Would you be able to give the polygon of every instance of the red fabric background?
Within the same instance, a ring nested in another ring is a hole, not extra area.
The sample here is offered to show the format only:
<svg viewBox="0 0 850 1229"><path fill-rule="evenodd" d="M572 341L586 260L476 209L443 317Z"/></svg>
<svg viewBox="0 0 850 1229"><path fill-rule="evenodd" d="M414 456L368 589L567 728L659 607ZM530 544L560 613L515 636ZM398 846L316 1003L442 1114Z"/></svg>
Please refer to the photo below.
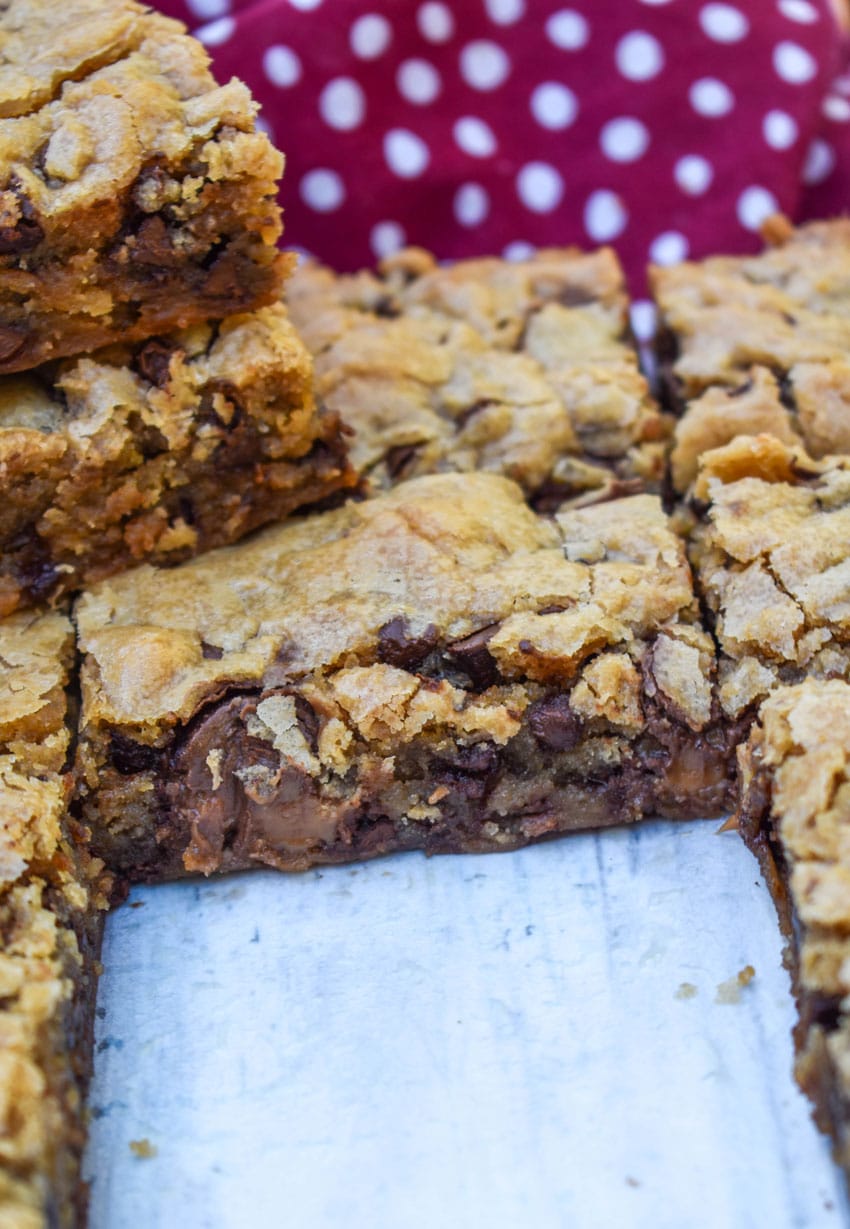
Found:
<svg viewBox="0 0 850 1229"><path fill-rule="evenodd" d="M360 267L405 241L426 245L442 257L522 252L525 245L614 242L640 294L646 262L758 248L758 221L776 205L798 220L840 212L850 205L850 51L825 0L739 0L732 4L690 0L322 0L162 0L158 7L184 20L207 44L220 80L236 74L248 83L262 107L261 117L288 160L283 189L288 241L341 269Z"/></svg>

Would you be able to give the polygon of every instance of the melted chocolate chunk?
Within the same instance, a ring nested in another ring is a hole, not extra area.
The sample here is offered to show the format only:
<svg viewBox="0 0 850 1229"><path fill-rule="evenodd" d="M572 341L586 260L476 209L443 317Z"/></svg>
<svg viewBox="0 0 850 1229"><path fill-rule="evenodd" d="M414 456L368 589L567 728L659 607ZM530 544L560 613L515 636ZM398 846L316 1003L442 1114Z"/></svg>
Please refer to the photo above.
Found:
<svg viewBox="0 0 850 1229"><path fill-rule="evenodd" d="M313 753L317 751L320 726L318 714L306 698L300 694L295 694L294 703L297 723L301 732Z"/></svg>
<svg viewBox="0 0 850 1229"><path fill-rule="evenodd" d="M16 356L23 348L27 340L27 334L21 330L8 326L0 326L0 362L5 362Z"/></svg>
<svg viewBox="0 0 850 1229"><path fill-rule="evenodd" d="M156 748L136 742L128 737L117 732L113 732L110 740L109 755L111 764L123 775L132 775L139 772L149 771L157 768L160 758L160 753Z"/></svg>
<svg viewBox="0 0 850 1229"><path fill-rule="evenodd" d="M19 255L34 249L44 239L44 230L39 220L33 203L13 185L10 189L18 201L19 216L13 224L0 226L0 255Z"/></svg>
<svg viewBox="0 0 850 1229"><path fill-rule="evenodd" d="M168 384L170 375L170 364L172 357L179 350L174 345L160 338L151 338L136 354L133 365L135 369L142 378L159 388L163 388Z"/></svg>
<svg viewBox="0 0 850 1229"><path fill-rule="evenodd" d="M203 658L207 660L221 660L223 657L223 649L203 641L201 646Z"/></svg>
<svg viewBox="0 0 850 1229"><path fill-rule="evenodd" d="M572 750L579 742L581 737L581 722L570 707L568 697L563 694L538 701L528 709L528 723L537 742L550 749L558 751Z"/></svg>
<svg viewBox="0 0 850 1229"><path fill-rule="evenodd" d="M176 255L167 226L163 218L158 215L151 215L141 222L136 232L136 242L133 249L133 258L135 262L151 266L166 268L175 264Z"/></svg>
<svg viewBox="0 0 850 1229"><path fill-rule="evenodd" d="M238 390L233 382L226 380L212 380L204 388L201 399L198 416L201 421L208 422L224 430L233 431L241 424L245 416L244 407ZM226 420L214 408L221 398L232 408L232 412Z"/></svg>
<svg viewBox="0 0 850 1229"><path fill-rule="evenodd" d="M437 627L430 623L419 636L411 636L407 622L404 618L397 616L381 627L378 634L378 657L381 662L412 671L416 669L436 646L438 639Z"/></svg>
<svg viewBox="0 0 850 1229"><path fill-rule="evenodd" d="M488 643L498 629L499 624L493 624L449 645L446 651L456 664L468 677L477 690L484 690L497 682L499 678L497 664L487 648Z"/></svg>

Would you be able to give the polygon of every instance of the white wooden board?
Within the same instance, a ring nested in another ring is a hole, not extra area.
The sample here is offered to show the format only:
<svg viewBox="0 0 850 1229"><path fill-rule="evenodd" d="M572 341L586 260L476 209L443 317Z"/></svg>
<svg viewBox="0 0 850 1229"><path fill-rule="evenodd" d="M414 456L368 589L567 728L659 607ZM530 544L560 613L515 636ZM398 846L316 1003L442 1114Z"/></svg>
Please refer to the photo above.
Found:
<svg viewBox="0 0 850 1229"><path fill-rule="evenodd" d="M793 1010L773 906L752 858L736 835L716 835L717 823L659 824L574 837L511 855L428 859L415 855L286 878L268 872L136 891L108 923L100 997L92 1131L87 1166L92 1182L91 1229L554 1229L766 1229L848 1226L843 1182L791 1079ZM736 1003L718 1002L718 987L750 964L757 974ZM157 1155L139 1160L129 1144L147 1139Z"/></svg>

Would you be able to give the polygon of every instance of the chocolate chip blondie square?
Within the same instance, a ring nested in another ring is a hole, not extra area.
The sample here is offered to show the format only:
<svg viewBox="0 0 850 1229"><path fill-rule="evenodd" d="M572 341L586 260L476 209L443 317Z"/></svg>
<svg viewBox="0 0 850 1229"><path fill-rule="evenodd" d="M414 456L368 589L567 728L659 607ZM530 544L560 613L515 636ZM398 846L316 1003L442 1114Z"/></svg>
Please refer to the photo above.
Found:
<svg viewBox="0 0 850 1229"><path fill-rule="evenodd" d="M741 756L741 799L738 822L745 840L757 855L774 898L788 943L799 1013L796 1035L798 1081L815 1103L818 1126L834 1135L837 1160L850 1172L850 922L850 687L844 680L810 681L778 690L762 706L757 723Z"/></svg>
<svg viewBox="0 0 850 1229"><path fill-rule="evenodd" d="M529 508L518 485L500 476L477 473L416 478L370 500L272 527L247 542L164 572L146 565L87 591L77 603L83 698L78 764L84 816L99 855L131 877L158 878L268 864L288 871L396 850L476 851L508 849L568 830L623 823L657 814L679 817L721 813L727 807L733 740L720 715L712 680L715 655L711 638L701 629L684 551L654 496L640 495L542 517Z"/></svg>
<svg viewBox="0 0 850 1229"><path fill-rule="evenodd" d="M283 160L255 125L255 107L245 86L235 80L219 88L210 74L206 52L180 25L131 0L64 0L60 5L28 0L6 0L0 7L0 373L26 369L58 357L89 351L115 341L131 341L273 302L290 261L274 247L282 229L276 196Z"/></svg>
<svg viewBox="0 0 850 1229"><path fill-rule="evenodd" d="M384 261L376 271L340 276L314 264L301 265L289 282L287 296L293 320L314 356L319 397L353 429L352 462L373 494L411 476L437 472L487 470L515 479L538 507L660 488L668 424L650 395L628 335L627 299L620 265L610 248L587 254L571 249L544 251L525 261L469 260L442 267L422 250L410 249Z"/></svg>
<svg viewBox="0 0 850 1229"><path fill-rule="evenodd" d="M32 372L0 376L0 470L5 498L0 517L0 614L55 597L147 558L170 563L230 542L300 506L325 498L351 481L338 419L315 408L310 359L278 303L266 309L55 364Z"/></svg>
<svg viewBox="0 0 850 1229"><path fill-rule="evenodd" d="M799 444L814 458L850 451L850 219L812 223L795 230L783 218L774 218L764 229L769 245L762 254L750 257L717 257L650 271L660 317L659 352L668 405L681 417L676 427L671 466L674 489L683 493L695 477L700 453L730 442L735 435L769 433L788 444Z"/></svg>
<svg viewBox="0 0 850 1229"><path fill-rule="evenodd" d="M83 1101L91 1060L91 1026L96 988L94 961L109 881L98 862L88 856L85 834L67 815L71 784L67 766L71 740L65 691L74 654L73 628L60 613L22 613L0 622L0 1223L20 1229L37 1229L49 1225L72 1229L84 1202L78 1171L84 1142Z"/></svg>

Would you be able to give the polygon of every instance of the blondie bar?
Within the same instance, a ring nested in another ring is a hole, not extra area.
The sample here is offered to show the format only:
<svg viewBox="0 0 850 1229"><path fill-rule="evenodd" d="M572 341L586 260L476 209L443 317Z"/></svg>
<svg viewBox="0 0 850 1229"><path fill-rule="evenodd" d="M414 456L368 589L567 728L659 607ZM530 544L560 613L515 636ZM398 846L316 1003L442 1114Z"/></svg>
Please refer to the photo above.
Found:
<svg viewBox="0 0 850 1229"><path fill-rule="evenodd" d="M639 495L541 517L528 507L519 486L499 475L430 475L401 484L387 494L268 529L249 541L164 572L147 565L88 590L76 604L83 692L78 769L84 816L99 855L130 877L158 878L268 864L288 871L416 847L430 852L503 850L568 830L634 821L645 815L692 816L721 813L727 805L733 728L720 720L712 682L714 645L700 626L684 549L654 496Z"/></svg>
<svg viewBox="0 0 850 1229"><path fill-rule="evenodd" d="M59 5L36 0L4 0L0 14L0 373L26 369L57 357L90 351L116 340L134 340L273 302L290 259L274 248L282 227L275 194L283 160L255 125L255 107L246 88L235 80L219 88L209 73L206 51L176 23L131 0L65 0Z"/></svg>
<svg viewBox="0 0 850 1229"><path fill-rule="evenodd" d="M77 1226L82 1197L78 1169L84 1141L83 1100L91 1059L91 1024L96 986L94 964L108 883L99 864L87 855L84 833L68 818L70 729L66 717L65 688L74 654L73 628L64 615L22 613L0 622L0 1224L18 1229Z"/></svg>
<svg viewBox="0 0 850 1229"><path fill-rule="evenodd" d="M796 1031L797 1079L815 1103L817 1123L835 1137L837 1160L850 1172L850 897L850 701L850 685L843 680L811 681L776 691L761 707L758 722L741 754L741 800L738 819L743 836L758 857L777 906L792 958L799 1022Z"/></svg>
<svg viewBox="0 0 850 1229"><path fill-rule="evenodd" d="M692 502L696 521L688 546L706 616L719 647L719 699L723 711L731 720L740 718L780 685L800 682L807 678L850 677L850 458L810 459L799 447L786 445L771 435L755 437L743 436L703 456Z"/></svg>
<svg viewBox="0 0 850 1229"><path fill-rule="evenodd" d="M679 414L671 460L672 486L682 494L695 478L700 452L729 443L738 434L754 435L767 432L788 443L799 443L816 459L830 453L850 453L850 219L815 223L794 230L784 218L773 218L764 230L771 247L754 257L717 257L650 271L660 319L658 354L669 407Z"/></svg>
<svg viewBox="0 0 850 1229"><path fill-rule="evenodd" d="M313 264L301 265L288 284L287 298L294 321L315 359L319 397L353 429L352 462L373 494L411 476L443 471L489 470L515 479L539 507L660 488L668 424L650 395L628 335L627 301L621 269L611 249L585 254L573 249L544 251L525 261L471 260L440 268L428 253L411 248L383 262L377 271L341 276Z"/></svg>
<svg viewBox="0 0 850 1229"><path fill-rule="evenodd" d="M0 377L0 471L5 497L0 519L0 613L45 600L148 558L168 563L234 540L262 524L282 517L296 507L325 497L349 481L340 429L334 415L318 413L312 393L310 360L279 303L259 311L58 364L31 372Z"/></svg>

